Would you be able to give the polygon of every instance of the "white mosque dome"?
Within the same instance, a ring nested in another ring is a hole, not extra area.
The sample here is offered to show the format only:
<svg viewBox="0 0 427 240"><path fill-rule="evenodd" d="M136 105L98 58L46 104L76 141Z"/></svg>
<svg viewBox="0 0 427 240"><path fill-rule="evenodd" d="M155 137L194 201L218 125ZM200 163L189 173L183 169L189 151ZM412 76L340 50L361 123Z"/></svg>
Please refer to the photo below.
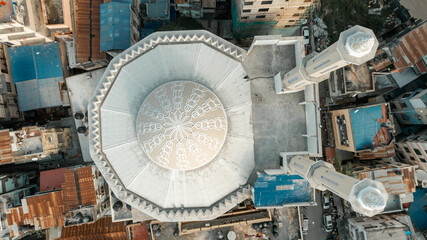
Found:
<svg viewBox="0 0 427 240"><path fill-rule="evenodd" d="M241 63L246 54L244 50L206 31L156 32L120 54L111 61L100 82L89 105L89 123L91 156L112 190L118 198L144 213L161 221L192 221L216 218L250 196L251 192L247 181L254 168L253 130L251 122L252 108L250 82L245 79L246 74Z"/></svg>

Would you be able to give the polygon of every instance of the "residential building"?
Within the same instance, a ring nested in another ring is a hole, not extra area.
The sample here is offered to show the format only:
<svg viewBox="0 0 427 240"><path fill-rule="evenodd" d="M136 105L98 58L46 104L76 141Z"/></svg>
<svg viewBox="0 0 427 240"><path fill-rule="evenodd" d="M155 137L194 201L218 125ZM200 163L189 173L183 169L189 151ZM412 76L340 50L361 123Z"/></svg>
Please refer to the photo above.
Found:
<svg viewBox="0 0 427 240"><path fill-rule="evenodd" d="M204 17L204 12L202 6L203 2L205 4L203 0L180 0L176 1L176 10L183 16L196 19L200 19Z"/></svg>
<svg viewBox="0 0 427 240"><path fill-rule="evenodd" d="M427 171L427 130L425 130L401 139L396 142L396 152L398 156L402 161L410 164L419 166L422 170Z"/></svg>
<svg viewBox="0 0 427 240"><path fill-rule="evenodd" d="M74 3L74 28L73 34L75 38L75 47L76 59L82 69L91 68L91 69L95 66L100 67L105 66L107 62L101 61L105 59L105 52L101 51L100 41L101 37L100 16L100 5L105 1L101 0L85 1L87 0L76 0Z"/></svg>
<svg viewBox="0 0 427 240"><path fill-rule="evenodd" d="M270 0L265 1L261 0L247 1L249 0L240 0L236 3L238 19L239 22L259 22L276 21L275 28L285 28L297 26L300 26L302 21L308 17L311 10L316 7L319 1L315 0L290 0L286 1Z"/></svg>
<svg viewBox="0 0 427 240"><path fill-rule="evenodd" d="M105 193L108 189L106 183L94 166L85 166L81 167L77 167L64 170L64 181L60 188L48 191L40 192L34 195L25 197L21 201L23 206L7 209L6 212L7 224L12 237L18 236L30 229L39 230L55 227L63 227L74 226L88 223L92 223L103 217L105 213L109 210L109 203L108 194ZM60 183L63 179L56 176L53 178L49 178L54 180L53 185ZM57 171L50 174L57 175Z"/></svg>
<svg viewBox="0 0 427 240"><path fill-rule="evenodd" d="M38 127L25 127L19 130L13 131L7 129L0 131L0 141L1 145L0 152L0 164L19 163L29 162L42 159L46 159L68 149L72 148L72 142L70 128L51 128L47 129Z"/></svg>
<svg viewBox="0 0 427 240"><path fill-rule="evenodd" d="M410 68L412 68L418 73L422 74L427 72L427 44L425 40L427 37L427 21L418 22L413 26L405 27L404 30L394 35L390 38L381 43L372 62L373 68L377 71L382 71L395 70L398 72L404 72Z"/></svg>
<svg viewBox="0 0 427 240"><path fill-rule="evenodd" d="M108 3L100 4L100 10L101 32L100 30L101 38L101 51L114 50L124 50L131 46L131 41L131 4L119 2L112 2Z"/></svg>
<svg viewBox="0 0 427 240"><path fill-rule="evenodd" d="M0 194L4 194L27 186L30 185L30 180L35 178L36 177L35 172L29 172L31 173L24 172L22 173L21 173L0 174Z"/></svg>
<svg viewBox="0 0 427 240"><path fill-rule="evenodd" d="M390 215L380 215L368 218L364 217L348 218L350 236L352 240L375 240L382 239L386 238L390 240L399 240L410 239L407 232L411 230L407 225L400 222L394 216Z"/></svg>
<svg viewBox="0 0 427 240"><path fill-rule="evenodd" d="M338 149L353 152L355 156L361 159L371 159L391 157L395 155L394 146L394 138L393 134L394 130L394 124L390 112L388 104L379 104L375 105L337 110L330 111L334 137L335 147Z"/></svg>
<svg viewBox="0 0 427 240"><path fill-rule="evenodd" d="M26 111L43 108L54 107L63 105L63 100L61 94L61 89L63 81L63 75L58 42L39 45L12 47L8 48L8 65L10 65L11 73L13 82L16 86L20 111Z"/></svg>
<svg viewBox="0 0 427 240"><path fill-rule="evenodd" d="M390 103L391 107L391 111L396 118L399 124L406 125L427 125L427 89L421 90L423 89L418 89L412 92L408 92L404 93L395 99Z"/></svg>

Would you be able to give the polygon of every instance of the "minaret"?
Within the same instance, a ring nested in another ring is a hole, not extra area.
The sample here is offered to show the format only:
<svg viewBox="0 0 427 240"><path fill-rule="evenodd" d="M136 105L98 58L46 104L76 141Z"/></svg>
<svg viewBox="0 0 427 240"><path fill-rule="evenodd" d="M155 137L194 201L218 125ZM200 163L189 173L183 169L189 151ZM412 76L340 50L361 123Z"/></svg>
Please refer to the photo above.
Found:
<svg viewBox="0 0 427 240"><path fill-rule="evenodd" d="M282 86L282 93L298 91L304 89L305 85L322 81L328 78L330 73L349 64L354 64L359 65L366 62L374 57L379 44L372 30L357 25L341 33L339 40L318 54L312 54L305 57L300 64L290 71L286 73L282 80L280 72L275 78L276 86ZM275 92L279 92L277 88Z"/></svg>
<svg viewBox="0 0 427 240"><path fill-rule="evenodd" d="M382 183L369 179L358 180L358 179L342 174L336 171L332 164L322 161L313 161L306 157L300 156L296 156L287 161L288 172L292 174L297 174L307 179L312 187L323 191L328 190L351 203L354 211L370 217L380 213L384 210L388 197L388 195Z"/></svg>

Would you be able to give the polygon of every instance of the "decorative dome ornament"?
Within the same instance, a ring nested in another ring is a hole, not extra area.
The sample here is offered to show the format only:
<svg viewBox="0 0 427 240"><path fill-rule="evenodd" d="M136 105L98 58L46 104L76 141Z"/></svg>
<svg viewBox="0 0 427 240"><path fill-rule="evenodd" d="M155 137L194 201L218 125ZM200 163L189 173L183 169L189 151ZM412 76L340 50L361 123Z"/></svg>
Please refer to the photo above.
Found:
<svg viewBox="0 0 427 240"><path fill-rule="evenodd" d="M246 54L244 50L206 31L178 31L176 32L159 32L152 34L115 57L110 63L99 83L89 104L89 143L92 158L109 185L110 189L119 199L133 208L161 221L196 221L216 218L251 196L251 188L247 181L255 166L254 155L250 82L245 79L246 74L241 63Z"/></svg>
<svg viewBox="0 0 427 240"><path fill-rule="evenodd" d="M220 151L225 141L227 130L227 120L223 105L214 93L200 84L188 81L173 81L159 86L148 95L142 104L137 117L138 137L143 150L150 159L161 166L171 169L189 170L202 166L212 160Z"/></svg>

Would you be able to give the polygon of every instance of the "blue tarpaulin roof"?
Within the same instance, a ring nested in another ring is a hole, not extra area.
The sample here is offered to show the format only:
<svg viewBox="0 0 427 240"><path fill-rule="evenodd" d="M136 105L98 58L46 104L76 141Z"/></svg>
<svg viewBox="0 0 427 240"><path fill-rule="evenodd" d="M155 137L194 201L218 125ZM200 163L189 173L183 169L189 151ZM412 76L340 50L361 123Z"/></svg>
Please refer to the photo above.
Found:
<svg viewBox="0 0 427 240"><path fill-rule="evenodd" d="M354 138L355 146L356 150L361 150L369 148L373 144L374 139L381 127L381 125L377 120L382 118L382 107L380 104L379 106L375 106L350 110L350 114L352 127Z"/></svg>
<svg viewBox="0 0 427 240"><path fill-rule="evenodd" d="M421 189L419 187L415 193L413 193L414 197L414 201L410 204L409 211L409 215L412 221L418 230L418 231L422 232L426 230L427 230L427 211L426 213L427 205L427 189Z"/></svg>
<svg viewBox="0 0 427 240"><path fill-rule="evenodd" d="M58 42L49 43L38 45L14 47L10 47L8 51L13 82L15 83L35 79L40 79L58 77L63 77Z"/></svg>
<svg viewBox="0 0 427 240"><path fill-rule="evenodd" d="M21 111L26 111L43 108L59 106L62 105L62 102L60 93L59 82L62 82L62 77L55 77L57 78L37 79L23 81L16 83L17 90L18 96L18 101L19 107Z"/></svg>
<svg viewBox="0 0 427 240"><path fill-rule="evenodd" d="M307 203L312 201L310 191L312 191L308 181L297 175L260 175L254 185L254 202L256 207L270 207L286 205L291 205L301 203Z"/></svg>
<svg viewBox="0 0 427 240"><path fill-rule="evenodd" d="M101 51L114 50L124 50L130 47L130 9L131 5L128 3L114 2L107 3L101 4L100 9L100 18L101 30L100 34L101 38Z"/></svg>

